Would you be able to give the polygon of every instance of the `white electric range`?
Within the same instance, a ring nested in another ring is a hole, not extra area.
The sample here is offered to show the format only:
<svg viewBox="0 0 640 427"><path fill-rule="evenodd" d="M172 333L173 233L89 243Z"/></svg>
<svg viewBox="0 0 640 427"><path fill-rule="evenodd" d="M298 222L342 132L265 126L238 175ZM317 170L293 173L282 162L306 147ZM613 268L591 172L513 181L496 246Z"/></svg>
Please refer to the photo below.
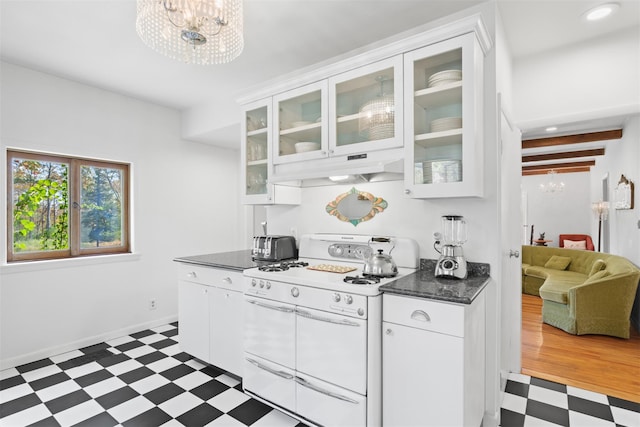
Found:
<svg viewBox="0 0 640 427"><path fill-rule="evenodd" d="M418 270L420 250L413 239L390 237L387 242L375 242L370 235L309 234L300 239L298 260L244 270L245 360L243 387L247 393L308 423L327 426L373 426L381 424L381 345L382 299L378 287ZM369 277L362 274L365 260L378 248L391 255L398 267L398 276L385 278Z"/></svg>

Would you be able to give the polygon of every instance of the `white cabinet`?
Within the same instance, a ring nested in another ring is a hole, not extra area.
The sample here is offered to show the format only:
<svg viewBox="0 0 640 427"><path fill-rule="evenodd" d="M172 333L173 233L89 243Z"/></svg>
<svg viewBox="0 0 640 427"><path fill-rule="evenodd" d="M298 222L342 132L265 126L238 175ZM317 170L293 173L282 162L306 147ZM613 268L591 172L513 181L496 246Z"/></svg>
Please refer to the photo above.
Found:
<svg viewBox="0 0 640 427"><path fill-rule="evenodd" d="M242 272L185 264L179 264L179 316L180 346L183 351L203 361L242 377L244 319L243 318Z"/></svg>
<svg viewBox="0 0 640 427"><path fill-rule="evenodd" d="M403 296L383 294L383 425L408 427L449 426L480 426L484 414L485 316L485 298L482 292L470 305L456 304Z"/></svg>
<svg viewBox="0 0 640 427"><path fill-rule="evenodd" d="M426 198L482 196L483 187L482 86L483 54L474 32L463 35L409 52L404 55L405 104L405 133L407 140L405 147L405 193L416 198Z"/></svg>
<svg viewBox="0 0 640 427"><path fill-rule="evenodd" d="M244 204L300 204L300 190L296 188L275 185L269 182L273 172L273 168L271 152L272 148L272 99L268 98L243 106L241 126L241 157L242 161L241 176L242 200Z"/></svg>
<svg viewBox="0 0 640 427"><path fill-rule="evenodd" d="M281 182L288 181L287 185L300 185L295 181L306 178L361 173L360 168L367 168L373 163L385 163L392 159L398 161L393 170L382 169L378 172L401 172L403 152L403 58L401 54L392 57L346 71L322 80L274 95L272 99L273 115L269 113L268 101L262 101L264 105L257 104L245 106L249 115L253 114L256 107L267 112L254 115L266 118L265 127L248 132L244 139L250 155L250 139L256 139L260 135L259 147L265 144L269 146L271 162L267 160L258 172L249 172L250 168L258 169L256 161L252 157L246 162L248 184L257 175L260 194L270 191L262 177L275 178L281 187L287 187ZM251 193L251 185L247 184L247 191Z"/></svg>
<svg viewBox="0 0 640 427"><path fill-rule="evenodd" d="M208 294L209 286L199 284L183 280L179 280L179 323L180 345L181 350L195 357L204 361L209 361L209 298Z"/></svg>
<svg viewBox="0 0 640 427"><path fill-rule="evenodd" d="M273 158L273 164L279 164L321 158L326 157L328 152L327 123L327 81L321 81L312 84L297 88L275 96L273 100L274 109L273 126L274 131Z"/></svg>
<svg viewBox="0 0 640 427"><path fill-rule="evenodd" d="M402 99L403 94L402 75L402 54L397 56L360 67L329 78L329 156L336 156L363 153L386 149L403 147L402 128Z"/></svg>

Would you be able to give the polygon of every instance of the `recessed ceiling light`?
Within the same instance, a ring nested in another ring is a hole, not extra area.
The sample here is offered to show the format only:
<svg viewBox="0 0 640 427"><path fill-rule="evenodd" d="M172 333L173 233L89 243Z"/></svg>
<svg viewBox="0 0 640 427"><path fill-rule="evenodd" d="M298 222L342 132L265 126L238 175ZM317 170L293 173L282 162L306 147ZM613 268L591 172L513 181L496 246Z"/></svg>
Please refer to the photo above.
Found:
<svg viewBox="0 0 640 427"><path fill-rule="evenodd" d="M610 15L617 10L621 6L617 3L606 3L608 4L603 4L595 7L586 11L583 15L587 21L596 21L604 18Z"/></svg>
<svg viewBox="0 0 640 427"><path fill-rule="evenodd" d="M547 127L545 130L548 132L552 132L557 130L557 127L555 126L550 126L552 127Z"/></svg>

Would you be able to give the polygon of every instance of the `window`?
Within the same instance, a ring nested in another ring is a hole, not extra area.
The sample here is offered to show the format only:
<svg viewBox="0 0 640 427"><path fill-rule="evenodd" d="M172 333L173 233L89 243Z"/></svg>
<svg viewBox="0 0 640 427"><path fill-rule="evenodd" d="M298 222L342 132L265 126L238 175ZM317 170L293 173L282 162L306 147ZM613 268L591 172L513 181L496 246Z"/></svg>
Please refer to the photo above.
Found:
<svg viewBox="0 0 640 427"><path fill-rule="evenodd" d="M8 170L8 239L7 262L74 257L88 255L126 253L130 251L129 225L129 164L79 158L9 150L7 154Z"/></svg>

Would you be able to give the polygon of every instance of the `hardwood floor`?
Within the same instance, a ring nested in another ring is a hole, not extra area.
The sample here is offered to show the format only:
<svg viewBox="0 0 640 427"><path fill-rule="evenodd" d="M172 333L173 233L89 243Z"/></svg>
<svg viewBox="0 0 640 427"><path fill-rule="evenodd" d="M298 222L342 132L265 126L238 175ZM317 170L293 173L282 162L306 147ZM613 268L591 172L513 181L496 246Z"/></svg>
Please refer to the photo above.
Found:
<svg viewBox="0 0 640 427"><path fill-rule="evenodd" d="M541 309L542 301L538 296L522 294L522 373L528 375L577 387L640 403L640 334L632 328L630 340L606 336L594 335L575 336L549 325L542 323Z"/></svg>

